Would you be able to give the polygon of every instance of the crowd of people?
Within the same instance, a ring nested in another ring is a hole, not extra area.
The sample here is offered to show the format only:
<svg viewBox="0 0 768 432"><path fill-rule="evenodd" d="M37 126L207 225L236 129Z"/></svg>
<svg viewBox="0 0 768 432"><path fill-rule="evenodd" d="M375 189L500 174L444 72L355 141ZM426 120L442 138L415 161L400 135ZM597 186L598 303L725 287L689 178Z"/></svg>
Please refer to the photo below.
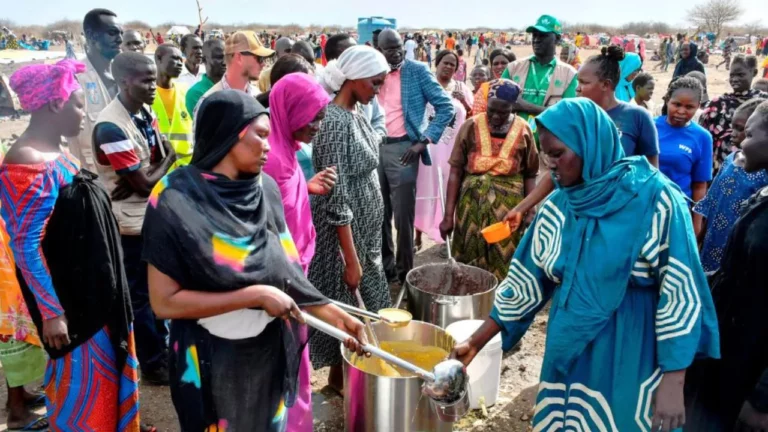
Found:
<svg viewBox="0 0 768 432"><path fill-rule="evenodd" d="M477 333L458 343L451 354L467 365L497 332L508 351L518 343L539 311L551 300L547 339L533 426L537 430L560 430L576 424L586 430L751 430L768 430L768 356L765 321L768 208L768 93L759 89L757 58L735 53L728 64L731 92L709 100L705 72L694 43L682 43L673 78L658 108L650 102L656 86L643 49L613 44L584 60L565 38L558 18L545 14L527 29L534 54L519 59L502 43L466 34L405 38L393 29L376 31L370 47L343 33L301 41L247 31L206 38L201 29L172 43L159 41L152 58L143 53L148 40L138 31L125 31L112 11L94 8L83 19L87 58L21 67L9 81L31 119L28 128L4 154L0 171L0 300L0 357L8 383L8 428L28 430L153 431L139 416L139 382L168 387L182 431L312 431L310 370L329 367L328 385L340 393L345 385L338 340L308 331L303 318L308 313L347 332L346 347L361 354L367 338L363 324L333 304L332 300L376 310L391 306L389 284L403 284L425 235L437 242L451 241L455 260L492 272L500 282L493 310ZM515 234L490 245L479 234L483 227L504 220ZM24 388L44 377L44 395ZM34 414L33 408L45 403L47 415ZM662 56L660 63L665 70L674 59ZM473 45L478 56L468 71Z"/></svg>

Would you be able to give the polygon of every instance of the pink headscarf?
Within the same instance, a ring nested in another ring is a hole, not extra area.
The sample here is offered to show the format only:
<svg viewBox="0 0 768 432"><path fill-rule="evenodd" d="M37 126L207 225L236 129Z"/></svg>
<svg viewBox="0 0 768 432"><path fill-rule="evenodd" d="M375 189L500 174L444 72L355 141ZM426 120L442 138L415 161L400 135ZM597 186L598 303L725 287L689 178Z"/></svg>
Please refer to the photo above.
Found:
<svg viewBox="0 0 768 432"><path fill-rule="evenodd" d="M10 86L18 96L22 108L28 112L37 111L51 101L57 101L64 102L68 101L71 94L81 88L74 74L83 73L87 68L83 63L69 59L65 59L53 65L40 64L22 67L12 75L9 82Z"/></svg>
<svg viewBox="0 0 768 432"><path fill-rule="evenodd" d="M293 139L293 133L312 122L319 112L330 103L331 99L327 92L310 75L302 73L292 73L281 78L272 88L269 96L271 131L269 138L271 149L264 169L266 173L275 179L281 191L286 222L299 252L301 265L306 273L314 253L316 235L312 219L306 180L299 166L296 153L300 148L300 143Z"/></svg>

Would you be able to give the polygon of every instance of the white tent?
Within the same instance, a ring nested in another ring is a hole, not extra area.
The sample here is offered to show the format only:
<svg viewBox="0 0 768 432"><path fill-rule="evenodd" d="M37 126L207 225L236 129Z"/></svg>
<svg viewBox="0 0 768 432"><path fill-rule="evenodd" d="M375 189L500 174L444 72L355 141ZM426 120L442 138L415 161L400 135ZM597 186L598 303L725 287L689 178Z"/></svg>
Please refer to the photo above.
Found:
<svg viewBox="0 0 768 432"><path fill-rule="evenodd" d="M168 31L165 36L180 35L185 35L191 33L189 29L187 27L183 26L172 26Z"/></svg>

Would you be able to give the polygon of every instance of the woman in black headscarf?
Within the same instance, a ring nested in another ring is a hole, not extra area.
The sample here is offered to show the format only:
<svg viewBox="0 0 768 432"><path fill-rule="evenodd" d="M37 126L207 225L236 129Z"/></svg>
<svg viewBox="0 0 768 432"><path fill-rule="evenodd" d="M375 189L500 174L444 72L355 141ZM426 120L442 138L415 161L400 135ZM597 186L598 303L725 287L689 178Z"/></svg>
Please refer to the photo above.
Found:
<svg viewBox="0 0 768 432"><path fill-rule="evenodd" d="M364 342L364 326L332 304L307 281L298 262L298 253L285 223L279 188L272 178L260 172L267 159L270 124L266 110L243 91L226 90L214 94L201 105L197 119L195 151L189 166L178 169L161 180L151 194L143 228L145 241L144 258L149 264L150 301L158 317L173 319L171 327L171 393L183 431L221 430L234 431L284 431L286 424L286 407L293 405L301 350L306 342L299 337L300 309L334 324ZM357 341L351 337L344 343L348 348L360 350Z"/></svg>
<svg viewBox="0 0 768 432"><path fill-rule="evenodd" d="M692 42L682 44L680 51L681 59L677 64L674 71L672 80L674 80L678 77L684 76L693 71L705 72L704 64L698 59L698 46Z"/></svg>

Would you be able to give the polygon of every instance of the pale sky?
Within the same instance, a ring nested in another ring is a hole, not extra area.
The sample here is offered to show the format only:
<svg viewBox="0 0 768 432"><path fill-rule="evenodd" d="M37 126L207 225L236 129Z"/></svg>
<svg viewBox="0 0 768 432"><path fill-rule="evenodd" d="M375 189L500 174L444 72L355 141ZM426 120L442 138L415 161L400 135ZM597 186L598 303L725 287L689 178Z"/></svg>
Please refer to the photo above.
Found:
<svg viewBox="0 0 768 432"><path fill-rule="evenodd" d="M662 21L674 26L687 26L686 11L698 1L650 0L627 1L591 0L508 1L490 0L391 0L369 1L331 0L201 0L205 13L211 21L226 24L257 22L272 24L296 23L302 25L317 24L355 26L358 17L379 16L396 18L399 26L408 26L418 28L440 27L468 28L478 26L487 26L496 28L513 27L521 28L533 24L539 15L547 13L567 22L592 22L617 26L630 21ZM89 9L103 6L114 11L122 23L138 19L154 25L169 21L191 24L198 22L195 0L22 0L13 2L13 6L1 8L0 18L8 18L22 25L45 24L64 18L80 20ZM768 8L765 0L740 0L745 12L741 22L752 22L761 18L764 25L768 25Z"/></svg>

